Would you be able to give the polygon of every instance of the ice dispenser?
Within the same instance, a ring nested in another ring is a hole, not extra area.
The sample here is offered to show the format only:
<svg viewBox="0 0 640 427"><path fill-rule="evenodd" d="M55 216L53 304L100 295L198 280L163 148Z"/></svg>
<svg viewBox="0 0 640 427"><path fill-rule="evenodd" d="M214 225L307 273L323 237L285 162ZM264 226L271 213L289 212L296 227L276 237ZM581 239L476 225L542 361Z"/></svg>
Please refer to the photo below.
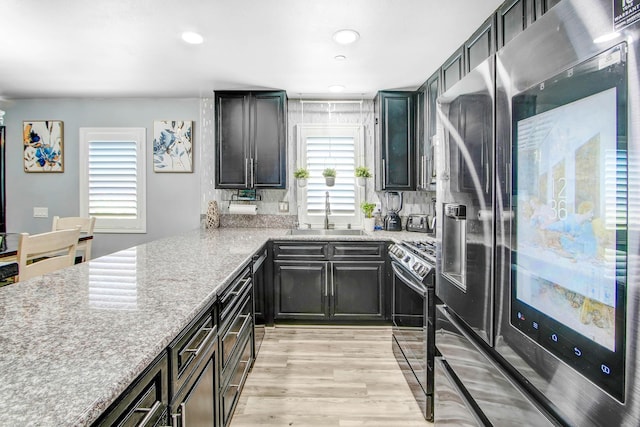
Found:
<svg viewBox="0 0 640 427"><path fill-rule="evenodd" d="M450 204L443 205L442 271L442 274L450 281L464 291L466 291L466 206L461 204Z"/></svg>

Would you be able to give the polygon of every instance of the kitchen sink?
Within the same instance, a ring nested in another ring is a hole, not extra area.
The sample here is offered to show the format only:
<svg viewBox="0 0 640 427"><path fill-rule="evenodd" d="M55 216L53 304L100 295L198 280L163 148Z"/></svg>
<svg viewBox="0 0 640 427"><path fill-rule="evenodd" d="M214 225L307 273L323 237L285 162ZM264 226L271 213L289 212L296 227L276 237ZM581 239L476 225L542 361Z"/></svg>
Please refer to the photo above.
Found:
<svg viewBox="0 0 640 427"><path fill-rule="evenodd" d="M365 235L365 232L363 230L351 229L291 229L289 234L294 235L326 236L356 236Z"/></svg>

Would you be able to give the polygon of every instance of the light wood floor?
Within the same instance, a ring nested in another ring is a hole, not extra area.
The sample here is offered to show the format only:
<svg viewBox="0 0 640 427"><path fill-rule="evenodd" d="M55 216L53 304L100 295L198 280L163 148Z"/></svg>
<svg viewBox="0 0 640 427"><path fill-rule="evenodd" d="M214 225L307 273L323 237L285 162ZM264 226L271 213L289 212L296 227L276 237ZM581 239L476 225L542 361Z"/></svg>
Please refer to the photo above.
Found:
<svg viewBox="0 0 640 427"><path fill-rule="evenodd" d="M423 418L393 355L391 348L391 330L387 328L364 329L346 328L267 327L266 335L252 371L249 375L231 423L231 427L259 426L404 426L431 426Z"/></svg>

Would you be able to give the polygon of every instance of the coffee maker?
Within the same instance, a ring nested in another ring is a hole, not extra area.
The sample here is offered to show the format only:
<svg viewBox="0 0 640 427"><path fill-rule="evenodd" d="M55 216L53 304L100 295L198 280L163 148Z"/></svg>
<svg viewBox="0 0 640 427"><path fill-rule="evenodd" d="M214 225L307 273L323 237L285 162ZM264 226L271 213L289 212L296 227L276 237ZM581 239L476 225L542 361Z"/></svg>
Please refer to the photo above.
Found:
<svg viewBox="0 0 640 427"><path fill-rule="evenodd" d="M388 231L402 231L402 221L399 215L399 212L402 208L402 192L390 191L386 192L387 210L387 214L384 219L384 229Z"/></svg>

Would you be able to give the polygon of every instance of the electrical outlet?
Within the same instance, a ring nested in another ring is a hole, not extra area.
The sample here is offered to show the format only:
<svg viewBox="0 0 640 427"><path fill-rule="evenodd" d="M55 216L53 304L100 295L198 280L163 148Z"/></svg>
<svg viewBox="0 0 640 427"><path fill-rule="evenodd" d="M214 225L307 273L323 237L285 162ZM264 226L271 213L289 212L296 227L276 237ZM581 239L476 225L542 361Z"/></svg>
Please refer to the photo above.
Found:
<svg viewBox="0 0 640 427"><path fill-rule="evenodd" d="M379 202L378 201L375 205L374 213L381 213L381 203Z"/></svg>
<svg viewBox="0 0 640 427"><path fill-rule="evenodd" d="M280 202L279 203L279 211L282 212L289 212L289 202L287 201L282 201Z"/></svg>
<svg viewBox="0 0 640 427"><path fill-rule="evenodd" d="M33 210L33 217L36 218L48 218L48 208L46 207L34 207Z"/></svg>

